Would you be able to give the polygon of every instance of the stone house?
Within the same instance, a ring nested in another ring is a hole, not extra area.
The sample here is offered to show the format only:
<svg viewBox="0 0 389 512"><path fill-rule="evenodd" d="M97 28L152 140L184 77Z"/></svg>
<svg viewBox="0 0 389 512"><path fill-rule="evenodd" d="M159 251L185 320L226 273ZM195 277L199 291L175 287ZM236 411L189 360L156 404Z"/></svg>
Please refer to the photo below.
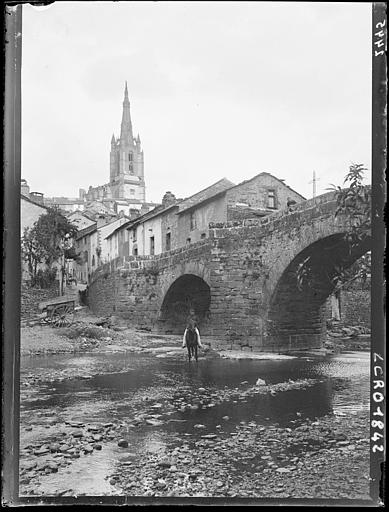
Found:
<svg viewBox="0 0 389 512"><path fill-rule="evenodd" d="M34 224L39 218L42 215L47 213L48 209L43 204L38 204L25 195L21 194L20 209L20 236L23 237L26 228L32 228ZM22 282L29 281L30 277L27 267L27 263L22 258L22 269L21 276ZM45 268L45 264L41 264L40 268Z"/></svg>
<svg viewBox="0 0 389 512"><path fill-rule="evenodd" d="M182 247L188 244L197 242L208 237L210 224L223 223L268 215L276 211L287 207L288 199L297 203L303 201L304 197L289 187L281 180L267 172L263 172L237 185L224 178L186 199L178 200L169 192L165 194L161 205L134 220L129 221L116 229L107 237L112 245L111 258L133 255L146 256L157 254Z"/></svg>
<svg viewBox="0 0 389 512"><path fill-rule="evenodd" d="M85 212L79 211L81 210L77 210L74 212L70 213L66 215L67 219L73 224L77 226L78 230L81 230L94 224L95 220Z"/></svg>
<svg viewBox="0 0 389 512"><path fill-rule="evenodd" d="M204 190L180 202L178 212L178 247L182 247L188 243L192 243L208 237L209 223L223 223L231 221L240 221L244 219L268 215L276 211L287 207L288 199L298 203L306 199L279 179L267 172L263 172L246 181L235 185L225 178Z"/></svg>
<svg viewBox="0 0 389 512"><path fill-rule="evenodd" d="M98 239L99 243L100 251L99 263L105 263L110 261L115 258L115 250L112 243L110 236L117 229L122 225L127 223L129 219L123 216L119 218L108 223L103 225L98 223L97 225L98 229Z"/></svg>
<svg viewBox="0 0 389 512"><path fill-rule="evenodd" d="M25 228L32 228L32 227L42 214L47 214L48 208L43 205L38 204L29 198L21 194L21 236L23 236Z"/></svg>
<svg viewBox="0 0 389 512"><path fill-rule="evenodd" d="M284 183L284 181L267 172L263 172L248 180L244 181L228 189L225 194L226 214L226 221L240 220L244 218L267 215L275 211L286 208L289 199L297 203L306 200L303 196Z"/></svg>
<svg viewBox="0 0 389 512"><path fill-rule="evenodd" d="M175 248L182 247L189 243L193 243L208 237L208 227L210 222L223 222L227 221L225 192L235 184L224 178L209 187L180 202L177 213L177 244Z"/></svg>
<svg viewBox="0 0 389 512"><path fill-rule="evenodd" d="M75 277L82 282L87 282L91 273L95 271L101 264L111 261L114 257L112 250L112 243L110 243L109 235L119 227L128 222L128 218L123 216L117 219L111 220L103 215L100 215L96 221L84 228L78 231L74 241L76 251L79 255L79 262L74 265Z"/></svg>
<svg viewBox="0 0 389 512"><path fill-rule="evenodd" d="M97 268L97 258L96 251L98 238L97 237L97 223L93 223L93 224L77 232L74 240L76 252L79 254L79 259L76 265L74 266L77 280L83 283L87 283L91 272L95 268Z"/></svg>

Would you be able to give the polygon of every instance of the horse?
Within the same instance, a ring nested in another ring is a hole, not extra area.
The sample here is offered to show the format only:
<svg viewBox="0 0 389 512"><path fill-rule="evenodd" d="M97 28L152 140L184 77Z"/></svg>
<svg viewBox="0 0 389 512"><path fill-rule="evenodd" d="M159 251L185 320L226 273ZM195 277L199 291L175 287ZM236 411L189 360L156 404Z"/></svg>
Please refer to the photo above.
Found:
<svg viewBox="0 0 389 512"><path fill-rule="evenodd" d="M188 327L186 331L185 339L187 348L189 361L190 361L192 357L194 357L197 363L198 359L198 336L195 328L193 327Z"/></svg>

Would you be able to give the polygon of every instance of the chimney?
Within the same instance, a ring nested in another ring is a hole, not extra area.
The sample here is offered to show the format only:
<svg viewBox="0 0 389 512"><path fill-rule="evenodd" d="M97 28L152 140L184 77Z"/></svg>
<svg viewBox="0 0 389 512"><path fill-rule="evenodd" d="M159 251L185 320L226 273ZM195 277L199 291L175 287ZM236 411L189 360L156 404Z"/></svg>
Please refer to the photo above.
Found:
<svg viewBox="0 0 389 512"><path fill-rule="evenodd" d="M141 206L140 214L142 215L148 212L149 210L150 212L150 207L145 203L144 202Z"/></svg>
<svg viewBox="0 0 389 512"><path fill-rule="evenodd" d="M31 192L30 195L30 199L36 203L44 205L44 200L43 193L37 192Z"/></svg>
<svg viewBox="0 0 389 512"><path fill-rule="evenodd" d="M97 224L97 228L99 228L107 224L107 220L105 216L106 215L98 215L97 217L97 221L96 219Z"/></svg>
<svg viewBox="0 0 389 512"><path fill-rule="evenodd" d="M176 198L174 194L169 191L167 191L164 195L162 199L162 206L165 207L169 206L175 203L176 202Z"/></svg>
<svg viewBox="0 0 389 512"><path fill-rule="evenodd" d="M30 188L28 185L26 180L25 179L21 179L21 194L22 194L27 197L31 196L30 195Z"/></svg>

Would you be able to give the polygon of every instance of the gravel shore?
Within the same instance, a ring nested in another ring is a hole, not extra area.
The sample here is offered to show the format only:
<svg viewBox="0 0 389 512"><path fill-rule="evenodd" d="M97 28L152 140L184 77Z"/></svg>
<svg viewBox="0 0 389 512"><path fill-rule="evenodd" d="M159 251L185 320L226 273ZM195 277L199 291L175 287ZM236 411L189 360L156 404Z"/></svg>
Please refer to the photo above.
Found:
<svg viewBox="0 0 389 512"><path fill-rule="evenodd" d="M134 414L125 421L92 422L86 417L73 421L63 416L60 409L37 413L21 411L20 487L21 495L46 495L45 484L54 475L71 471L71 466L88 457L91 463L112 446L126 455L125 461L118 459L115 469L110 471L100 489L102 495L169 497L208 497L365 499L369 499L369 419L367 410L350 412L346 417L335 414L303 419L299 413L286 426L273 423L266 426L256 421L254 413L251 421L242 421L232 430L227 428L230 417L226 416L213 432L203 432L201 422L195 425L196 433L175 434L173 430L163 453L137 453L133 444L137 434L145 429L157 429L168 422L179 421L173 419L175 413L216 406L231 401L245 401L259 394L269 396L315 385L316 379L297 379L270 385L259 379L255 387L242 382L239 389L223 389L216 393L204 388L188 392L184 399L170 391L147 400L133 401ZM186 357L181 347L181 337L169 336L170 342L166 346L166 337L137 332L120 325L114 329L96 324L99 320L84 313L72 327L56 329L48 326L23 327L21 331L21 352L24 357L66 353L138 352L152 355L157 358ZM76 374L65 366L59 369L21 370L21 400L31 400L40 385L72 378ZM65 485L51 492L57 496L72 496L74 491ZM77 378L90 379L94 374L85 366L77 369ZM227 356L222 352L218 353L205 346L200 358ZM251 353L239 351L226 355L233 358L254 357ZM258 354L258 357L277 359L272 355Z"/></svg>

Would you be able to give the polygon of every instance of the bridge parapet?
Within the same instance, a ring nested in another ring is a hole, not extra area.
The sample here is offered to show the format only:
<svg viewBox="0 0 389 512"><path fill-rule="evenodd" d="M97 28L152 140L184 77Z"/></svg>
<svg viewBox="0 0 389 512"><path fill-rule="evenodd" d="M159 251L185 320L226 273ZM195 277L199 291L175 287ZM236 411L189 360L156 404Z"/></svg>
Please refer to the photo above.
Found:
<svg viewBox="0 0 389 512"><path fill-rule="evenodd" d="M210 230L209 235L210 238L222 238L235 235L243 236L245 228L263 228L263 234L264 236L274 229L281 227L284 228L293 228L299 225L302 220L309 220L315 217L333 216L336 209L336 192L332 191L283 209L261 218L249 218L238 221L230 221L223 223L209 223ZM370 194L371 188L372 187L368 186L366 188ZM341 218L339 217L339 223Z"/></svg>
<svg viewBox="0 0 389 512"><path fill-rule="evenodd" d="M91 282L108 273L112 273L116 271L123 270L149 269L157 271L186 260L194 259L204 252L207 252L206 248L212 244L208 238L183 247L155 255L137 256L130 256L118 257L111 261L103 264L92 273L90 279Z"/></svg>
<svg viewBox="0 0 389 512"><path fill-rule="evenodd" d="M327 282L333 267L337 261L350 264L368 249L368 243L358 248L350 255L343 238L349 219L345 216L334 216L337 207L336 192L330 192L265 217L210 226L209 238L174 250L151 256L132 256L118 258L98 268L91 278L89 300L91 308L99 314L114 314L127 319L134 325L149 329L182 329L182 323L175 319L192 303L202 315L202 332L240 344L263 349L273 342L270 338L275 336L282 344L298 346L301 340L313 346L323 337L321 308L331 290ZM302 293L296 286L295 268L307 257L311 259L315 280L314 294ZM275 334L269 331L269 322L276 326Z"/></svg>

